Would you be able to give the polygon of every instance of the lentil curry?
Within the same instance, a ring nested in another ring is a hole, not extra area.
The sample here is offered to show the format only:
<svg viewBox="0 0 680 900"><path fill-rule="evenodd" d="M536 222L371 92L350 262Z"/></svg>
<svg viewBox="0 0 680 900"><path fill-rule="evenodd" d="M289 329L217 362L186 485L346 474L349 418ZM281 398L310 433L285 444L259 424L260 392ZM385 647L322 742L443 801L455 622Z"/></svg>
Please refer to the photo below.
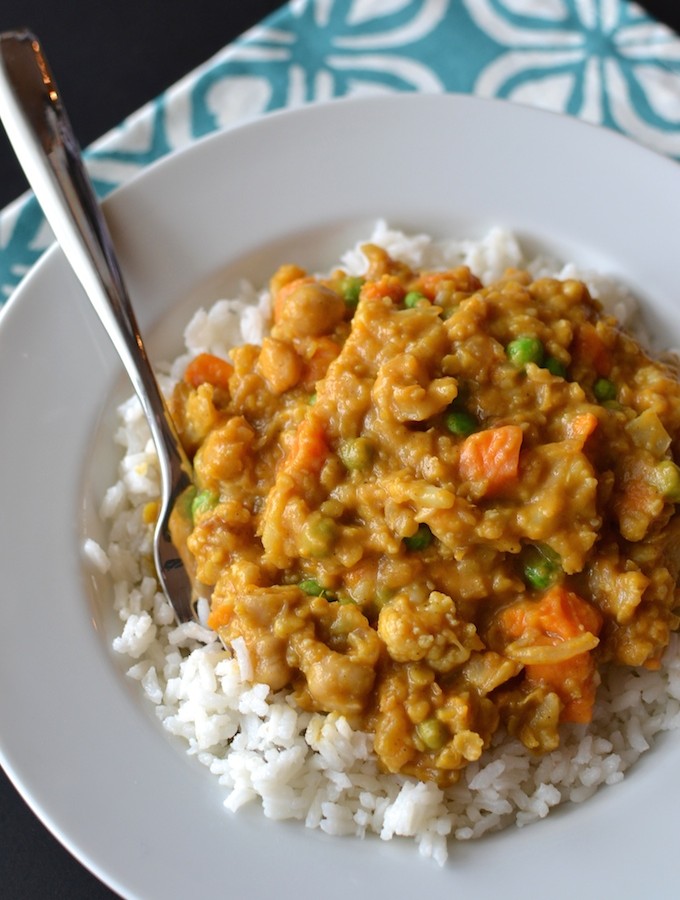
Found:
<svg viewBox="0 0 680 900"><path fill-rule="evenodd" d="M339 270L321 279L288 264L272 277L273 325L261 346L245 345L231 351L231 362L203 353L190 362L173 398L173 415L194 464L197 488L186 517L186 549L195 579L212 591L210 623L227 644L242 638L252 661L254 680L291 692L301 708L338 714L375 735L375 750L384 770L450 785L468 762L478 759L501 725L533 752L547 752L559 746L559 723L587 723L591 717L601 667L612 664L655 669L679 620L674 611L680 554L680 471L672 458L680 452L680 386L673 368L651 359L575 280L539 279L517 270L486 287L466 268L414 272L375 245L366 245L366 276L356 279Z"/></svg>

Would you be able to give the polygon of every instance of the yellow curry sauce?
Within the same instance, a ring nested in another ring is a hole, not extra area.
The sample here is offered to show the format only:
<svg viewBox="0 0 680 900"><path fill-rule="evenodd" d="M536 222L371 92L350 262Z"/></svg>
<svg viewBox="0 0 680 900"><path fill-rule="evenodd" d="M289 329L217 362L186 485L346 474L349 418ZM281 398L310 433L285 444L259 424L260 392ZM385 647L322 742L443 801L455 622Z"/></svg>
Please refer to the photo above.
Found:
<svg viewBox="0 0 680 900"><path fill-rule="evenodd" d="M680 533L675 503L680 501L680 473L672 458L680 452L680 387L674 370L649 358L577 281L536 280L517 270L485 288L468 269L414 272L374 245L364 247L369 269L361 280L337 271L325 280L311 277L295 266L284 266L272 277L273 326L261 346L244 345L231 351L231 363L203 353L191 362L173 397L173 413L195 468L197 483L187 544L197 580L213 589L210 622L227 644L240 637L250 653L255 681L290 690L301 708L345 715L354 726L373 732L381 767L445 785L485 749L501 724L534 752L558 747L560 722L586 723L591 718L600 667L611 663L655 669L679 620L675 613Z"/></svg>

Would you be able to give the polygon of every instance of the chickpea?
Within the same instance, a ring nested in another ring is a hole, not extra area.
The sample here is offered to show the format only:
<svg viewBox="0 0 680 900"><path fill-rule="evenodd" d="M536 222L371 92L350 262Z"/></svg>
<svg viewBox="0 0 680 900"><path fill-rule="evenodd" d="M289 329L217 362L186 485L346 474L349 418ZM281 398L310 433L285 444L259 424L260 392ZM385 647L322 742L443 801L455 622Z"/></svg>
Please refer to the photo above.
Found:
<svg viewBox="0 0 680 900"><path fill-rule="evenodd" d="M260 373L265 379L271 391L277 395L281 394L298 384L303 372L303 362L291 344L266 336L263 341L257 367Z"/></svg>
<svg viewBox="0 0 680 900"><path fill-rule="evenodd" d="M330 288L309 279L300 279L287 285L280 291L276 301L276 317L277 323L272 332L278 338L305 337L318 337L332 332L345 316L347 308L343 298Z"/></svg>

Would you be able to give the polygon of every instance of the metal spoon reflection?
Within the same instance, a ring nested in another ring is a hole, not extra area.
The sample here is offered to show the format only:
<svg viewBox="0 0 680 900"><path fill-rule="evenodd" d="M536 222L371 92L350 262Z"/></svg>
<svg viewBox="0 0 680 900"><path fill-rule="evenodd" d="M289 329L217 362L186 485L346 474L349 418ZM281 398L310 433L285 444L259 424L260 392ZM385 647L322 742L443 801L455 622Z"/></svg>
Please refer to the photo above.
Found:
<svg viewBox="0 0 680 900"><path fill-rule="evenodd" d="M159 461L162 487L161 506L154 534L154 557L160 583L179 620L188 621L194 617L191 581L182 557L172 538L173 521L181 518L178 501L193 486L193 473L150 365L107 227L85 168L58 89L37 38L28 31L0 33L0 116L20 164L66 257L89 297L120 357L137 394L149 424Z"/></svg>

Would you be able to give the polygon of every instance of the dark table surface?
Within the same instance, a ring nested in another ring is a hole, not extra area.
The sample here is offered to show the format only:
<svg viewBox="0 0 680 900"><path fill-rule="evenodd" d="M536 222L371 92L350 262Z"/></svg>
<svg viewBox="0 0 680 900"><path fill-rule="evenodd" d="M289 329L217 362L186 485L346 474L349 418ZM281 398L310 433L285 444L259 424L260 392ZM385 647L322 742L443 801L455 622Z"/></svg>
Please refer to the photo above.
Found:
<svg viewBox="0 0 680 900"><path fill-rule="evenodd" d="M68 0L67 4L42 0L3 0L0 11L0 30L28 26L40 36L68 105L71 121L84 147L226 45L229 41L282 5L278 0L122 0L101 3L90 0ZM116 896L71 857L37 820L0 769L0 896L9 900L27 900L53 898L97 900ZM26 189L25 181L2 132L0 136L0 209ZM676 0L642 0L641 5L657 18L680 32L680 2ZM107 102L102 105L97 72L106 72Z"/></svg>

